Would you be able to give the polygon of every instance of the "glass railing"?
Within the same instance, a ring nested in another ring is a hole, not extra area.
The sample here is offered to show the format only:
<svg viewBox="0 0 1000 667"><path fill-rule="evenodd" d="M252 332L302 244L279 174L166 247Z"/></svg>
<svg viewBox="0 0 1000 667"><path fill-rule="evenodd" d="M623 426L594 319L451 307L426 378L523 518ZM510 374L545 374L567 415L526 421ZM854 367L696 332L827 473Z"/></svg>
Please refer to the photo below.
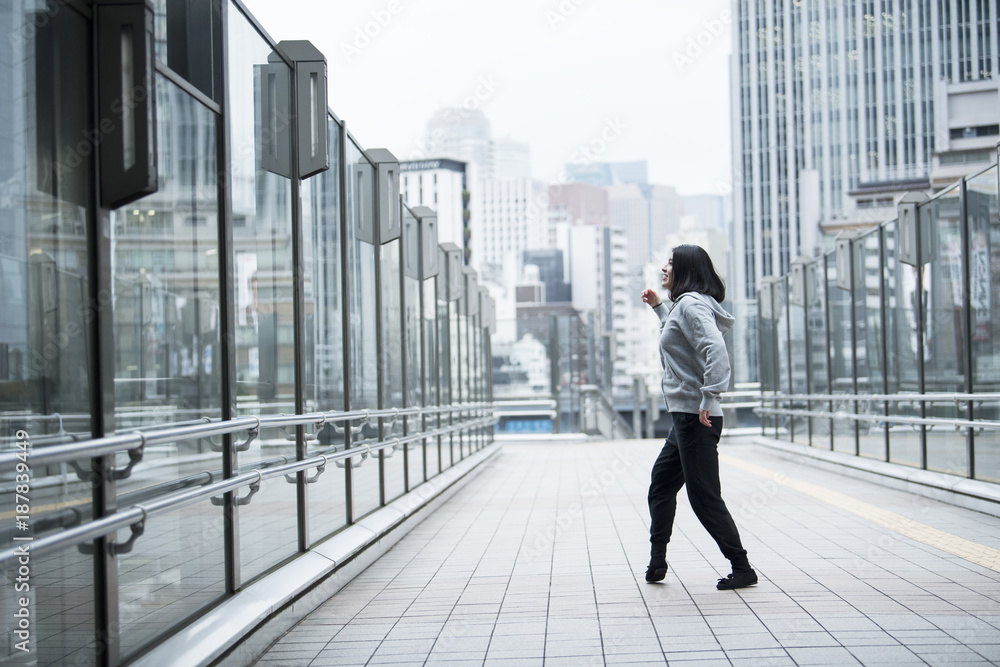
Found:
<svg viewBox="0 0 1000 667"><path fill-rule="evenodd" d="M544 314L497 321L497 333L492 338L492 366L493 394L498 415L497 434L581 433L587 429L583 421L585 402L584 392L601 394L605 404L611 405L614 352L610 335L601 335L594 325L594 318L584 312L565 315Z"/></svg>
<svg viewBox="0 0 1000 667"><path fill-rule="evenodd" d="M759 294L760 375L763 407L759 409L765 434L805 445L991 482L1000 482L1000 238L998 214L998 169L996 165L956 183L929 199L908 194L899 205L899 217L862 233L838 237L835 251L823 257L796 260L791 274L766 280Z"/></svg>
<svg viewBox="0 0 1000 667"><path fill-rule="evenodd" d="M493 301L438 234L434 211L405 207L398 198L399 163L387 152L362 148L336 116L296 86L326 84L321 60L300 42L276 44L237 0L214 3L156 3L148 4L12 3L0 12L9 39L0 46L0 77L11 85L0 105L11 127L0 138L0 398L0 628L7 639L0 660L28 659L34 664L119 664L131 660L250 584L491 445ZM114 25L115 49L100 36ZM114 86L125 86L118 99L105 99Z"/></svg>

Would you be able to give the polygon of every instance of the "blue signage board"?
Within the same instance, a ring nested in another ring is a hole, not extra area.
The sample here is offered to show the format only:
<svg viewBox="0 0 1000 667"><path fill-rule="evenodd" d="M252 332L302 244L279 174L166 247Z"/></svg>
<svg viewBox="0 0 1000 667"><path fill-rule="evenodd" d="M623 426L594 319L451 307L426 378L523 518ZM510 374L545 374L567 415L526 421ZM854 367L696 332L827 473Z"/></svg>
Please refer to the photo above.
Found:
<svg viewBox="0 0 1000 667"><path fill-rule="evenodd" d="M509 420L505 422L504 429L506 433L552 433L552 424L551 420L544 419L540 420Z"/></svg>

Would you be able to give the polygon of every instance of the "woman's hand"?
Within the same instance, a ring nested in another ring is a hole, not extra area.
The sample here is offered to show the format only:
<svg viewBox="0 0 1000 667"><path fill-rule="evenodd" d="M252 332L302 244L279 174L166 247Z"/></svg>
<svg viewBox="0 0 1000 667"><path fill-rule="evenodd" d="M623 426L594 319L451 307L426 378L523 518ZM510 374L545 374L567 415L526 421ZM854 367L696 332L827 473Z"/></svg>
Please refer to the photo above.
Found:
<svg viewBox="0 0 1000 667"><path fill-rule="evenodd" d="M703 425L707 427L711 427L711 423L709 415L709 411L703 410L699 410L699 420Z"/></svg>
<svg viewBox="0 0 1000 667"><path fill-rule="evenodd" d="M641 295L641 298L643 302L654 308L661 304L661 300L655 291L651 289L644 289Z"/></svg>

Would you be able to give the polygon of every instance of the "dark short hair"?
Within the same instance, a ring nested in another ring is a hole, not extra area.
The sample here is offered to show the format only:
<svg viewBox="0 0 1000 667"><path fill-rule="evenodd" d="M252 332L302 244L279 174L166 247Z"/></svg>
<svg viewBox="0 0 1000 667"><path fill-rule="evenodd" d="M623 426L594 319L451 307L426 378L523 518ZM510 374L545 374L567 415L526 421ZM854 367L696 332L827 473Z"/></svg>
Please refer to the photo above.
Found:
<svg viewBox="0 0 1000 667"><path fill-rule="evenodd" d="M672 251L672 269L673 283L671 292L671 300L676 301L684 294L688 292L697 292L710 296L720 303L725 300L726 289L725 284L714 268L711 258L704 249L696 245L685 244L674 247Z"/></svg>

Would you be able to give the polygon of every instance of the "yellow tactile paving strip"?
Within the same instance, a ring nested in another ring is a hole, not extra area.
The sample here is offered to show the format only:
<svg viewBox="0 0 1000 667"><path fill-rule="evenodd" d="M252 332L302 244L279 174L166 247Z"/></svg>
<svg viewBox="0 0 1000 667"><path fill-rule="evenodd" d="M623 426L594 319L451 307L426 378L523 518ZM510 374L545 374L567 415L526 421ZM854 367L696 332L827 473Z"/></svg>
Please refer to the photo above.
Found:
<svg viewBox="0 0 1000 667"><path fill-rule="evenodd" d="M849 512L904 536L954 555L970 562L1000 573L1000 550L985 546L924 524L899 514L856 499L848 495L790 477L780 472L745 462L732 456L720 454L720 461L817 499L823 502Z"/></svg>

